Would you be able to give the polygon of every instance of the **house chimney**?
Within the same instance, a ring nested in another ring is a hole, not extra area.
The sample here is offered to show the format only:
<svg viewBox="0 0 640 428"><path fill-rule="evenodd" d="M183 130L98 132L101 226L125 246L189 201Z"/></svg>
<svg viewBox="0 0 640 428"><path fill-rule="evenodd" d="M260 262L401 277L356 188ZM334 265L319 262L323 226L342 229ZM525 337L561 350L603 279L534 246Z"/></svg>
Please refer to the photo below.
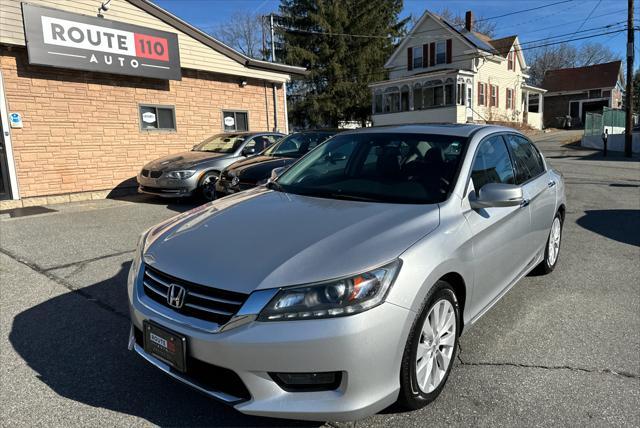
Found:
<svg viewBox="0 0 640 428"><path fill-rule="evenodd" d="M467 31L471 32L473 28L474 21L473 12L471 11L466 11L465 18L465 27Z"/></svg>

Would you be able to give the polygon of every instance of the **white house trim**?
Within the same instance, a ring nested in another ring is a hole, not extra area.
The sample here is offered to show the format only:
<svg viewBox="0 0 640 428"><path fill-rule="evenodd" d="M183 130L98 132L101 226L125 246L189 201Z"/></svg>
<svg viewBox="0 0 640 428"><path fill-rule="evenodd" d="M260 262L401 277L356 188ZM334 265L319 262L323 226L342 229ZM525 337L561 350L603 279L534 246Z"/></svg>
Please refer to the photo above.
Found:
<svg viewBox="0 0 640 428"><path fill-rule="evenodd" d="M440 18L428 11L426 11L407 35L384 65L384 68L392 68L392 64L400 53L406 51L407 45L411 40L414 33L424 22L428 17L432 19L454 36L460 40L471 49L471 53L475 54L481 50L473 45L461 34L449 26L442 22Z"/></svg>

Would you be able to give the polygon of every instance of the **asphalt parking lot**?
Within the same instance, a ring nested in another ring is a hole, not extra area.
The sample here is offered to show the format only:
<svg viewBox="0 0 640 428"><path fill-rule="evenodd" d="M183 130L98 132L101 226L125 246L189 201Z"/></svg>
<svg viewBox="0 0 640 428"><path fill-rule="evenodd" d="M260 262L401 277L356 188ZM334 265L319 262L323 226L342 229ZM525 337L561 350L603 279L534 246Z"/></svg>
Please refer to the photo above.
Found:
<svg viewBox="0 0 640 428"><path fill-rule="evenodd" d="M405 412L392 407L355 425L359 426L497 425L640 426L640 162L616 156L604 160L599 153L560 144L572 135L560 132L542 135L537 142L551 164L564 174L567 184L568 208L559 265L550 276L527 276L462 337L460 357L444 391L435 403L419 411ZM3 426L72 425L252 426L323 425L244 416L167 378L125 349L129 327L126 299L126 275L139 233L149 226L193 206L140 197L126 199L83 202L52 207L56 212L19 218L0 217L0 419Z"/></svg>

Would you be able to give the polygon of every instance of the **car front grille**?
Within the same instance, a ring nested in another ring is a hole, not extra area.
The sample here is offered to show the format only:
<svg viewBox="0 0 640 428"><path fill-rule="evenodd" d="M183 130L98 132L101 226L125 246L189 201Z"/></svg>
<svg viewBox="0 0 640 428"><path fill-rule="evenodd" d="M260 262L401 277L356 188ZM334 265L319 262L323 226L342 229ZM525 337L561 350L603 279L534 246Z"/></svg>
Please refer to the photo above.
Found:
<svg viewBox="0 0 640 428"><path fill-rule="evenodd" d="M163 172L161 171L155 171L146 169L142 169L141 174L142 177L158 178L162 176Z"/></svg>
<svg viewBox="0 0 640 428"><path fill-rule="evenodd" d="M173 277L145 264L145 270L143 278L143 289L146 296L164 306L181 314L222 325L229 321L245 302L249 295L245 294L227 291L193 283ZM186 292L183 305L179 308L169 305L168 300L169 287L173 284L183 287Z"/></svg>

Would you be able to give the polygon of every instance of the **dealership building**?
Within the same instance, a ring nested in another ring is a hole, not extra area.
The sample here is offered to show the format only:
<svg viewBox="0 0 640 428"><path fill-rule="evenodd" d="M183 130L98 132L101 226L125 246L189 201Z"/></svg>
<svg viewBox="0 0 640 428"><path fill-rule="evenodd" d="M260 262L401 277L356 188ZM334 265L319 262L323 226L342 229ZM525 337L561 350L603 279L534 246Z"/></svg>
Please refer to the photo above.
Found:
<svg viewBox="0 0 640 428"><path fill-rule="evenodd" d="M207 137L220 132L253 131L287 131L286 85L292 75L305 73L303 68L250 59L146 0L111 0L107 11L99 10L102 2L97 0L1 0L0 8L0 209L99 198L130 191L135 185L135 176L143 164L161 156L186 150Z"/></svg>

